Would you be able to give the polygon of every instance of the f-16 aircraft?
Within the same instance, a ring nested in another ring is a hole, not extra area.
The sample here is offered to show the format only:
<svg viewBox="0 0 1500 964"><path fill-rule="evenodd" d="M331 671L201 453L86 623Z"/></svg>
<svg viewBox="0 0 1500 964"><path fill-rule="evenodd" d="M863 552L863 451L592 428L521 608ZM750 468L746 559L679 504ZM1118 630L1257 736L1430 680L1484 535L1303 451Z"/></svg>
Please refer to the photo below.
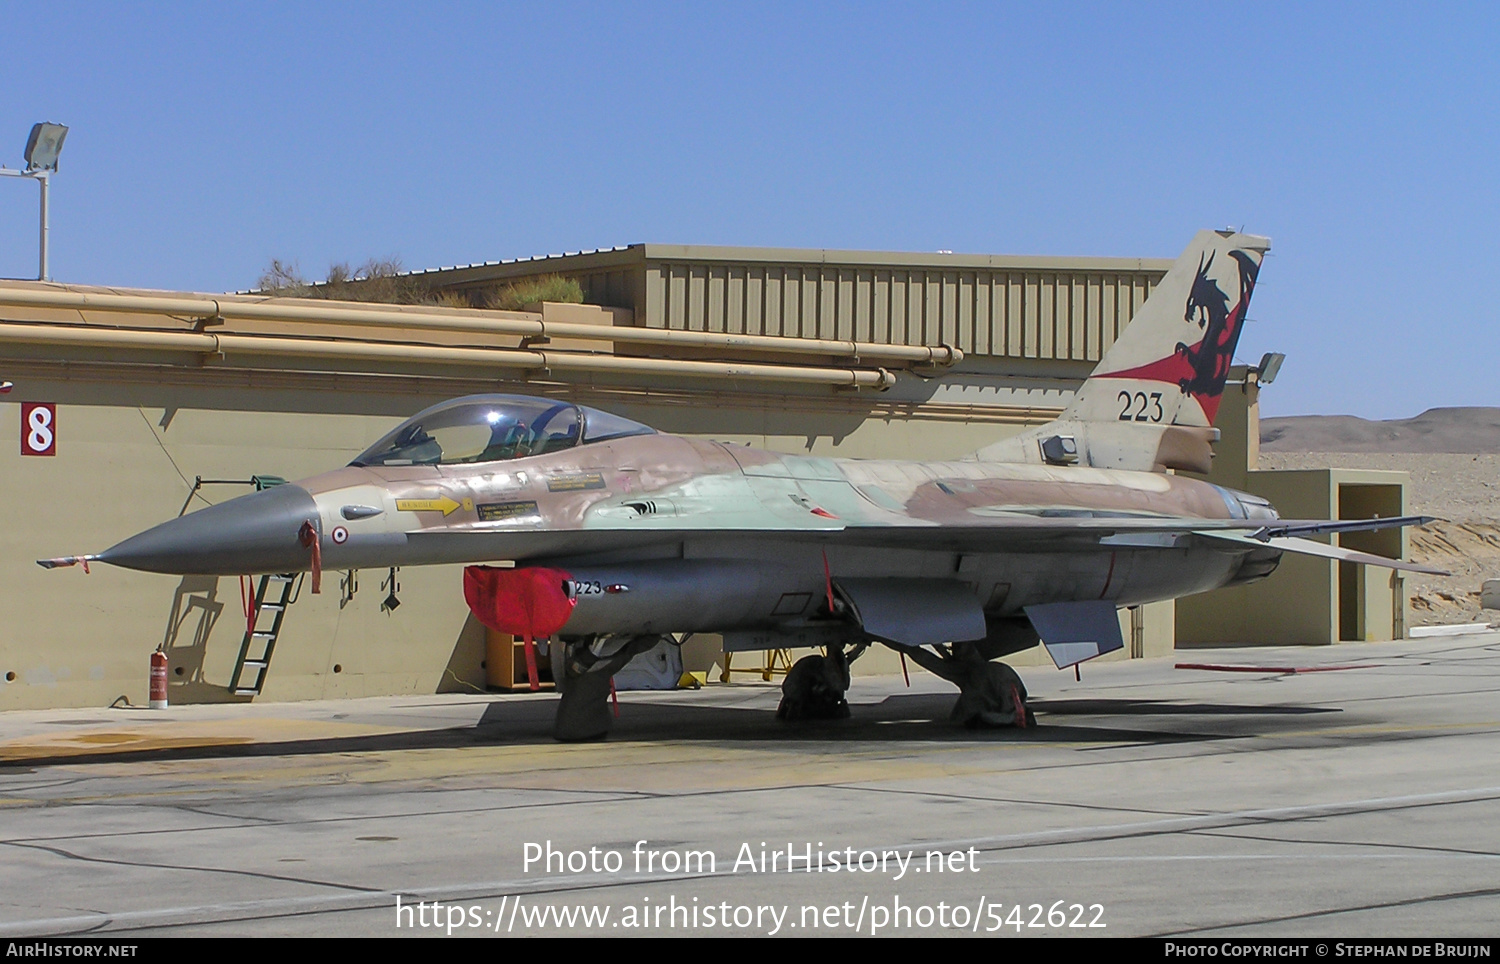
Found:
<svg viewBox="0 0 1500 964"><path fill-rule="evenodd" d="M999 658L1042 643L1060 669L1123 647L1116 609L1265 578L1286 551L1430 573L1425 567L1313 541L1306 536L1422 523L1417 517L1350 522L1282 520L1266 500L1167 471L1207 472L1217 431L1212 427L1268 239L1239 233L1204 231L1195 238L1057 420L953 461L859 460L790 455L662 433L634 421L567 401L501 394L457 398L416 413L343 468L212 506L147 530L95 555L41 561L47 566L89 560L168 574L238 575L464 562L467 602L485 625L523 637L533 679L542 640L561 694L555 732L560 739L594 739L608 731L610 678L637 652L692 633L723 633L726 650L823 647L789 673L779 716L794 718L847 715L848 664L874 643L891 646L959 688L954 717L971 724L1028 724L1024 684Z"/></svg>

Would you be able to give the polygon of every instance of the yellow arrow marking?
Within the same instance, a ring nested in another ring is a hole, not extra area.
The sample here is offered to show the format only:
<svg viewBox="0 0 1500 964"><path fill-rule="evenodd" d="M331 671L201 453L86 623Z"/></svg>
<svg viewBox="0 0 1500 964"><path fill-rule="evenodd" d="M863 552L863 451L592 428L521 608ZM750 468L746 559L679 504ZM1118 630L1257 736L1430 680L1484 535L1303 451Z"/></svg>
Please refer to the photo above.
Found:
<svg viewBox="0 0 1500 964"><path fill-rule="evenodd" d="M440 511L445 517L461 507L459 503L446 496L435 499L412 499L396 500L397 511L409 511L413 512L428 511Z"/></svg>

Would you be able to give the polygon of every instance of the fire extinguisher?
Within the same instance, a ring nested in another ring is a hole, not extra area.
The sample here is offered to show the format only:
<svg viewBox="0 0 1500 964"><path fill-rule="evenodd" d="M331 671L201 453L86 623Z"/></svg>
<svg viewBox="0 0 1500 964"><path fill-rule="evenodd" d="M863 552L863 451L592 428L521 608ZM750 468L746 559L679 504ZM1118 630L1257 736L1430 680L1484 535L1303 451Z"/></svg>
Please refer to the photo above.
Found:
<svg viewBox="0 0 1500 964"><path fill-rule="evenodd" d="M158 649L151 654L150 661L149 692L149 707L153 709L168 708L168 660L166 654Z"/></svg>

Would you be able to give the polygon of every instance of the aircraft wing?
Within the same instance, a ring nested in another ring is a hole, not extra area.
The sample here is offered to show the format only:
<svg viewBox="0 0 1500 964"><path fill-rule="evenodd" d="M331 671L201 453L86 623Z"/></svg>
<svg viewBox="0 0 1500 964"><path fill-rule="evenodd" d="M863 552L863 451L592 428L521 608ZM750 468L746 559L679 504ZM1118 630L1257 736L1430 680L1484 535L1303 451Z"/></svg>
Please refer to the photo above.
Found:
<svg viewBox="0 0 1500 964"><path fill-rule="evenodd" d="M1421 516L1359 521L1344 529L1321 528L1345 524L1334 520L1278 520L1270 527L1265 520L1089 515L1045 516L980 516L962 525L925 522L847 525L836 519L814 516L807 526L738 527L654 524L638 526L617 525L572 529L533 530L472 526L411 530L406 538L425 557L430 551L435 561L454 561L455 556L525 560L615 552L690 541L722 544L726 551L750 542L782 542L898 548L945 549L956 551L1094 551L1111 545L1137 547L1170 546L1179 538L1206 537L1248 548L1271 548L1425 572L1436 571L1412 564L1280 534L1284 532L1347 531L1355 525L1365 529L1414 524Z"/></svg>

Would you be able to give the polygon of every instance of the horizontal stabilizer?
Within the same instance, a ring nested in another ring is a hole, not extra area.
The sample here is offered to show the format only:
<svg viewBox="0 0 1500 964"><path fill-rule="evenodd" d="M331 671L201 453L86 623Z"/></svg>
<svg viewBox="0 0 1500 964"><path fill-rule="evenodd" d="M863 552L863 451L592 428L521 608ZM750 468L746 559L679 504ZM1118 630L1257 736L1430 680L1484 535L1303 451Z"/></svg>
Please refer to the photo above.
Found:
<svg viewBox="0 0 1500 964"><path fill-rule="evenodd" d="M1115 605L1110 601L1094 601L1058 603L1028 606L1024 610L1057 667L1062 669L1122 648L1124 644Z"/></svg>
<svg viewBox="0 0 1500 964"><path fill-rule="evenodd" d="M1221 531L1204 532L1198 535L1242 545L1258 545L1296 554L1306 555L1432 575L1447 576L1449 572L1420 564L1373 554L1292 536L1282 536L1260 537Z"/></svg>
<svg viewBox="0 0 1500 964"><path fill-rule="evenodd" d="M868 578L835 578L832 583L854 610L854 614L866 633L885 642L914 646L982 639L987 635L987 629L981 604L970 587L957 581L933 579Z"/></svg>
<svg viewBox="0 0 1500 964"><path fill-rule="evenodd" d="M1262 530L1252 534L1255 538L1263 540L1272 537L1288 536L1293 537L1357 531L1371 531L1410 526L1420 526L1437 520L1434 516L1401 516L1394 517L1354 520L1341 520L1321 522L1301 522L1268 525Z"/></svg>

